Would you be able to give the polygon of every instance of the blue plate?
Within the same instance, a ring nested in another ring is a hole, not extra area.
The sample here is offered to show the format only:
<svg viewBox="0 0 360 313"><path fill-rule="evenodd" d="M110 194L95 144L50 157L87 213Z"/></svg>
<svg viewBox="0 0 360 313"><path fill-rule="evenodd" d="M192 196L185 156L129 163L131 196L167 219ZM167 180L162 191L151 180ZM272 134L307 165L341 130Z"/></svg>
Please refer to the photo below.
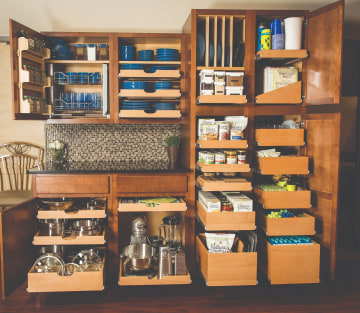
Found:
<svg viewBox="0 0 360 313"><path fill-rule="evenodd" d="M197 37L197 48L196 55L197 65L202 65L204 64L205 52L205 40L204 35L200 32L198 32Z"/></svg>

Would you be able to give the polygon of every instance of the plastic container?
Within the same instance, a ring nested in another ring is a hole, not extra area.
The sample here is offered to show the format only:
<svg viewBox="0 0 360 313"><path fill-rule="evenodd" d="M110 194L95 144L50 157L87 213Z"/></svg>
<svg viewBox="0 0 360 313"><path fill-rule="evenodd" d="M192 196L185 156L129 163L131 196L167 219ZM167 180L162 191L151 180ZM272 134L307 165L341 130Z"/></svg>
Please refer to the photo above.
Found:
<svg viewBox="0 0 360 313"><path fill-rule="evenodd" d="M97 45L95 44L86 44L87 50L87 60L91 61L95 61L96 59L96 49Z"/></svg>
<svg viewBox="0 0 360 313"><path fill-rule="evenodd" d="M109 60L109 48L107 43L101 43L103 44L98 44L98 59L101 60Z"/></svg>
<svg viewBox="0 0 360 313"><path fill-rule="evenodd" d="M85 60L86 58L85 44L76 44L74 45L75 49L75 59L78 60Z"/></svg>

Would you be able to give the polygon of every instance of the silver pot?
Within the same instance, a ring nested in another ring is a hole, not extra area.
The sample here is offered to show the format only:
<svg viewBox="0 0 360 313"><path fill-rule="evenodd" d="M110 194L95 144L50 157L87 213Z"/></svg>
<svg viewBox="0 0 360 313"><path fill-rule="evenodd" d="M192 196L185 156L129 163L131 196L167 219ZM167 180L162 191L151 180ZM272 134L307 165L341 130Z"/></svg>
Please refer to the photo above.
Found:
<svg viewBox="0 0 360 313"><path fill-rule="evenodd" d="M98 235L101 233L101 228L98 220L94 219L85 219L83 220L77 220L73 221L72 226L72 231L73 231L75 235L80 236L87 235L85 236Z"/></svg>
<svg viewBox="0 0 360 313"><path fill-rule="evenodd" d="M62 219L45 219L43 220L39 220L39 228L40 232L39 235L44 236L61 236L64 230L65 225L65 221Z"/></svg>
<svg viewBox="0 0 360 313"><path fill-rule="evenodd" d="M123 256L125 257L124 268L125 268L127 264L130 264L132 270L139 271L147 269L152 266L152 260L156 253L156 249L150 245L144 244L133 244L126 246L123 250Z"/></svg>

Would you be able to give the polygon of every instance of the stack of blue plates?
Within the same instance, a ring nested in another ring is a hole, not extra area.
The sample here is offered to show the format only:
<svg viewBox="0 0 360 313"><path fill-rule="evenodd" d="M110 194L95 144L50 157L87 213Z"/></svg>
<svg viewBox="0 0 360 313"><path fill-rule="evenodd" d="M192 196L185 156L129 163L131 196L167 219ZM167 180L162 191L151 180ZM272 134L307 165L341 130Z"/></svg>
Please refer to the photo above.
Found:
<svg viewBox="0 0 360 313"><path fill-rule="evenodd" d="M121 68L124 69L143 69L144 67L144 65L142 64L121 64Z"/></svg>
<svg viewBox="0 0 360 313"><path fill-rule="evenodd" d="M152 61L154 56L154 51L152 50L140 50L139 53L139 60L144 61Z"/></svg>
<svg viewBox="0 0 360 313"><path fill-rule="evenodd" d="M157 102L159 103L155 103L154 106L155 110L173 110L175 108L175 104L170 102Z"/></svg>
<svg viewBox="0 0 360 313"><path fill-rule="evenodd" d="M145 101L141 101L125 100L124 102L123 100L122 109L125 110L150 110L152 106L151 107L151 102Z"/></svg>
<svg viewBox="0 0 360 313"><path fill-rule="evenodd" d="M174 66L158 65L153 65L155 66L150 66L149 68L149 72L152 73L156 72L156 70L174 70L178 67Z"/></svg>
<svg viewBox="0 0 360 313"><path fill-rule="evenodd" d="M147 89L148 87L148 82L138 81L124 81L123 84L123 89Z"/></svg>
<svg viewBox="0 0 360 313"><path fill-rule="evenodd" d="M163 89L172 89L172 82L168 81L157 81L159 82L154 82L154 90Z"/></svg>
<svg viewBox="0 0 360 313"><path fill-rule="evenodd" d="M160 49L156 49L156 56L158 61L178 61L180 56L179 50L175 49L165 48L158 48Z"/></svg>

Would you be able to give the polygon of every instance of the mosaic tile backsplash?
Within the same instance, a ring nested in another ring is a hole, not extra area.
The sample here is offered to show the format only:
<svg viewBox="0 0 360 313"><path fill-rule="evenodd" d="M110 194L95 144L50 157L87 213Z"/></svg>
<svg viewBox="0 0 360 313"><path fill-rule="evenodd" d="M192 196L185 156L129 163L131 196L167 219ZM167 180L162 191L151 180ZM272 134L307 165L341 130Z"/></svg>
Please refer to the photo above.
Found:
<svg viewBox="0 0 360 313"><path fill-rule="evenodd" d="M45 124L46 151L46 161L50 160L50 152L48 148L49 143L59 140L65 144L67 148L67 159L70 168L76 170L122 170L126 171L131 170L166 170L168 167L168 159L165 142L166 137L174 135L181 135L181 125L159 124L149 124L143 125L139 124L117 125L95 124Z"/></svg>

